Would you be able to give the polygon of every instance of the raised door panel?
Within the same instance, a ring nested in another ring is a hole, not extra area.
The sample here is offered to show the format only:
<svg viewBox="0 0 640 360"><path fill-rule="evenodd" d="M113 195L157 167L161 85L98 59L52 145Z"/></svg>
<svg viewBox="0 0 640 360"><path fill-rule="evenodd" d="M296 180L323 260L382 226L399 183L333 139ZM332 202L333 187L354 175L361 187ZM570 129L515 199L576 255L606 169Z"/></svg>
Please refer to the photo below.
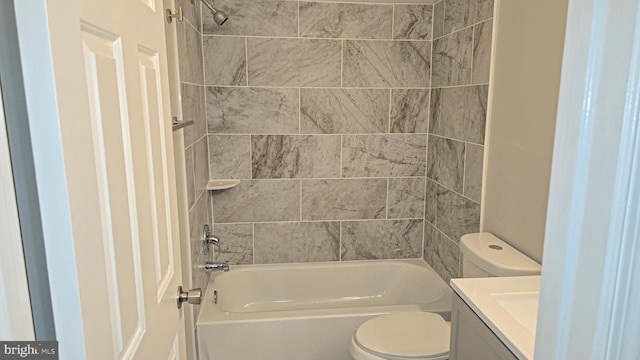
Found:
<svg viewBox="0 0 640 360"><path fill-rule="evenodd" d="M110 325L111 351L117 358L135 352L145 330L144 298L141 279L141 262L134 180L133 158L130 142L129 121L122 44L119 36L88 25L82 25L82 37L89 106L95 169L85 169L95 172L98 206L96 214L100 216L100 228L95 230L96 238L86 240L96 242L96 270L102 275L95 279L104 283L104 294L93 298L99 308L105 300L107 311L97 309L102 315L93 315L107 317Z"/></svg>

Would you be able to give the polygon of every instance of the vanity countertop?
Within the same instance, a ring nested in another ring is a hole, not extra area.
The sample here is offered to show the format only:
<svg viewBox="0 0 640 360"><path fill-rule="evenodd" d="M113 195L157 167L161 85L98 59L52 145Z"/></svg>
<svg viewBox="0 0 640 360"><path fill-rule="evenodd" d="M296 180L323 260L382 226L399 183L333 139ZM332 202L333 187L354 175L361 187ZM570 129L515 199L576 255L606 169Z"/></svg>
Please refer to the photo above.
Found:
<svg viewBox="0 0 640 360"><path fill-rule="evenodd" d="M514 354L521 360L532 360L534 351L540 282L540 276L521 276L514 277L469 278L453 279L451 283L452 288Z"/></svg>

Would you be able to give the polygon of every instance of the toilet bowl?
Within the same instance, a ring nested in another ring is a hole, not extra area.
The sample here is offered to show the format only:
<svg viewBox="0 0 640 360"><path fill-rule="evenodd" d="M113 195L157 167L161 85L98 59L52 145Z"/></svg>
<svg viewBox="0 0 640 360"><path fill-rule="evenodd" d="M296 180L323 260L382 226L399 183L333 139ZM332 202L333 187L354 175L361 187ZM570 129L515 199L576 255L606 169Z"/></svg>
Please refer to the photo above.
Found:
<svg viewBox="0 0 640 360"><path fill-rule="evenodd" d="M437 314L426 312L412 311L410 312L399 312L382 315L369 320L361 325L352 336L349 351L354 360L444 360L449 358L450 324ZM460 243L460 249L462 256L462 273L464 277L513 276L538 275L541 269L540 265L490 233L475 233L462 236Z"/></svg>
<svg viewBox="0 0 640 360"><path fill-rule="evenodd" d="M449 347L450 325L439 315L427 312L397 312L376 317L362 324L356 331L352 337L349 351L354 360L368 360L385 359L402 360L406 359L429 360L441 360L448 359Z"/></svg>

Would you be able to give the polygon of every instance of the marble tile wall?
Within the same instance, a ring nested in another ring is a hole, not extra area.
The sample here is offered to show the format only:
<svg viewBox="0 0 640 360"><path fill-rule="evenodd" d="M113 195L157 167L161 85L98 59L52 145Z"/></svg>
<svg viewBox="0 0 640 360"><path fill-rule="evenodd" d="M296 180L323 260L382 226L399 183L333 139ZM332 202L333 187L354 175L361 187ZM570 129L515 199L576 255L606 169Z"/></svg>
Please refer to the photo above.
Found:
<svg viewBox="0 0 640 360"><path fill-rule="evenodd" d="M205 188L210 177L205 98L205 88L203 53L201 11L199 0L176 0L176 6L183 8L185 20L176 22L180 84L180 96L182 108L182 118L186 120L192 120L196 123L182 130L184 136L187 191L189 214L188 218L191 248L192 287L201 287L203 291L207 288L208 277L203 268L204 262L212 258L203 254L201 242L204 224L211 224L213 220L210 197ZM231 76L239 77L241 75L233 74ZM193 315L197 316L198 308Z"/></svg>
<svg viewBox="0 0 640 360"><path fill-rule="evenodd" d="M239 186L211 193L214 231L224 242L216 260L239 264L402 258L426 258L444 278L458 275L457 237L464 231L476 231L482 180L482 165L493 4L486 0L442 1L434 5L271 0L216 0L216 5L231 16L226 25L218 27L207 13L202 17L206 119L210 178L242 180Z"/></svg>
<svg viewBox="0 0 640 360"><path fill-rule="evenodd" d="M493 0L442 0L433 6L433 47L431 92L430 103L424 235L424 259L436 270L445 281L461 276L459 244L460 237L467 233L479 231L484 147L493 20Z"/></svg>

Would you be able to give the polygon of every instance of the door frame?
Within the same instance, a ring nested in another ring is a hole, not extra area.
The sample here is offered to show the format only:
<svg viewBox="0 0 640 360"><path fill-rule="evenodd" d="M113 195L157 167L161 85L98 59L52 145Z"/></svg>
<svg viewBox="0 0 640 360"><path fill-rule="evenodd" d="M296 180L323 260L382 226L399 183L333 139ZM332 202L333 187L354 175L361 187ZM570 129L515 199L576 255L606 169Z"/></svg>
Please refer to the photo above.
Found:
<svg viewBox="0 0 640 360"><path fill-rule="evenodd" d="M70 6L63 9L51 9L52 18L47 17L47 0L14 1L16 26L20 48L19 52L23 78L29 136L31 143L35 183L38 195L38 202L51 298L51 304L56 338L60 343L73 344L73 346L60 346L59 353L61 358L79 359L85 357L85 342L83 332L83 320L81 311L72 228L59 120L59 109L60 105L57 101L51 44L53 38L61 38L78 31L73 28L75 24L63 23L66 18L64 12L78 12L79 8ZM69 36L68 47L73 48L77 43ZM58 29L55 33L48 26L55 23L52 29Z"/></svg>
<svg viewBox="0 0 640 360"><path fill-rule="evenodd" d="M14 1L2 1L0 5L0 76L3 80L2 87L7 131L16 197L24 257L26 264L35 340L46 341L56 339L51 301L51 297L44 243L35 173L34 160L32 150L26 99L18 39L14 5ZM15 271L25 271L19 267Z"/></svg>
<svg viewBox="0 0 640 360"><path fill-rule="evenodd" d="M2 82L0 76L0 228L4 229L3 234L3 239L0 243L0 293L16 295L0 297L0 327L0 339L9 340L35 340L35 335L27 277L20 227L10 155L2 92Z"/></svg>
<svg viewBox="0 0 640 360"><path fill-rule="evenodd" d="M640 281L640 229L640 5L634 0L570 0L569 4L552 170L543 259L542 278L535 353L536 359L631 359L640 356L640 343L628 340L640 337L640 309L636 306L640 300L640 289L636 286Z"/></svg>

